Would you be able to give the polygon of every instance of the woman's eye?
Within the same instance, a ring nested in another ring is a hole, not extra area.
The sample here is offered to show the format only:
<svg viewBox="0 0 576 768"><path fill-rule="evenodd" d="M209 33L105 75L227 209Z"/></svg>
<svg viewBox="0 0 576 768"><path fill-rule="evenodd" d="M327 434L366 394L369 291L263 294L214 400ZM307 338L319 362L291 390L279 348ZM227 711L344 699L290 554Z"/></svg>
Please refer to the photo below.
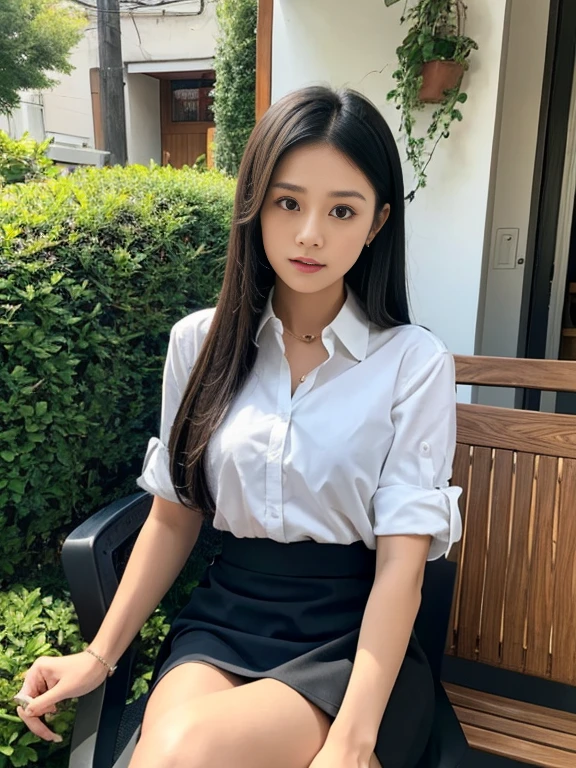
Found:
<svg viewBox="0 0 576 768"><path fill-rule="evenodd" d="M298 210L298 203L294 199L290 198L283 198L276 202L284 210L290 211L294 211Z"/></svg>
<svg viewBox="0 0 576 768"><path fill-rule="evenodd" d="M344 220L348 219L355 215L355 213L349 206L336 206L331 212L331 214L334 214L334 217L339 219Z"/></svg>

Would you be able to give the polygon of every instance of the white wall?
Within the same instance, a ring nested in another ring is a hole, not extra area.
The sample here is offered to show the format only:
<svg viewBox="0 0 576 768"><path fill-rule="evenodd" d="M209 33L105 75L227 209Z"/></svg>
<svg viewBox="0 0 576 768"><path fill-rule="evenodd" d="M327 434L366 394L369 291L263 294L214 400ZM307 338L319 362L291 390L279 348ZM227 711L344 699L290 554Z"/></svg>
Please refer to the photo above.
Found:
<svg viewBox="0 0 576 768"><path fill-rule="evenodd" d="M20 138L24 133L28 133L32 138L38 141L42 141L45 137L43 118L42 97L39 93L25 91L20 94L21 98L20 105L9 115L0 115L0 129L13 138Z"/></svg>
<svg viewBox="0 0 576 768"><path fill-rule="evenodd" d="M91 21L85 34L74 50L70 60L75 69L68 75L54 75L59 82L52 90L43 93L45 129L47 132L86 140L87 146L94 147L94 138L89 69L98 65L97 40L93 27L95 23Z"/></svg>
<svg viewBox="0 0 576 768"><path fill-rule="evenodd" d="M474 354L478 306L481 281L484 237L488 202L501 59L505 24L506 0L476 0L469 4L467 32L478 42L480 50L474 57L465 81L470 100L463 106L464 121L454 127L450 138L441 144L429 168L429 186L420 192L407 211L408 250L412 301L416 320L430 328L442 338L454 353ZM293 89L310 83L327 82L334 86L348 85L365 93L380 109L395 131L398 126L398 115L393 105L386 102L386 94L394 85L395 51L406 31L399 23L403 2L387 9L382 0L363 0L354 4L344 0L276 0L274 7L273 68L273 101ZM406 164L405 176L407 187L411 184L411 170Z"/></svg>
<svg viewBox="0 0 576 768"><path fill-rule="evenodd" d="M217 26L214 3L207 1L204 12L199 16L191 15L200 8L200 0L191 0L161 9L139 9L122 15L121 23L123 59L125 63L144 62L178 62L210 58L214 55ZM49 132L87 139L88 146L94 147L94 136L89 74L90 69L98 66L98 43L96 18L92 16L89 21L83 38L73 52L72 63L76 69L69 75L56 76L59 82L55 88L44 93L45 129ZM144 147L150 147L150 158L159 159L156 137L146 128L143 136L138 137L138 131L128 132L129 154L139 159L134 162L142 162L145 154ZM151 108L152 85L140 80L140 88L133 79L137 75L127 75L127 90L133 89L133 97L126 95L132 111L139 109L141 117L144 110ZM134 104L138 94L144 98L140 109ZM160 117L157 109L153 117Z"/></svg>
<svg viewBox="0 0 576 768"><path fill-rule="evenodd" d="M126 79L126 115L128 163L148 165L152 159L157 163L161 164L161 136L159 80L144 74L127 74Z"/></svg>
<svg viewBox="0 0 576 768"><path fill-rule="evenodd" d="M550 0L512 0L498 151L489 233L486 242L485 295L481 317L478 352L484 355L517 357L518 338L531 200L545 57ZM514 268L495 268L495 243L499 228L518 230L518 245ZM514 406L514 391L481 388L478 401L488 404Z"/></svg>
<svg viewBox="0 0 576 768"><path fill-rule="evenodd" d="M177 3L162 9L140 9L122 17L122 36L123 58L125 62L161 61L206 58L214 55L217 26L214 2L206 2L204 12L199 16L190 15L200 8L200 0L190 0L190 2Z"/></svg>

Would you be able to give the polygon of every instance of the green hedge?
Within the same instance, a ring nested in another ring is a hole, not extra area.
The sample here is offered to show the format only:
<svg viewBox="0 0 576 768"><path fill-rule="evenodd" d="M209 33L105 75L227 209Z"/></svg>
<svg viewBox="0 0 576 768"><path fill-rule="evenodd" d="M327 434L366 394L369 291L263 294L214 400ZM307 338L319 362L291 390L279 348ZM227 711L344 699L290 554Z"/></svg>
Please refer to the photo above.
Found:
<svg viewBox="0 0 576 768"><path fill-rule="evenodd" d="M222 276L235 184L216 172L137 167L79 171L70 176L36 184L6 186L0 205L0 558L0 580L12 576L16 580L33 569L57 562L58 546L72 525L120 494L133 492L149 436L157 432L160 401L160 380L169 328L180 316L215 302Z"/></svg>
<svg viewBox="0 0 576 768"><path fill-rule="evenodd" d="M38 656L56 656L80 652L85 647L79 632L74 609L65 594L55 597L38 587L32 590L18 585L0 595L0 613L2 620L0 631L0 768L17 768L35 763L52 768L66 768L68 764L69 742L75 716L76 700L58 703L58 713L45 718L51 729L63 737L63 742L59 745L43 741L32 734L17 716L13 696L21 688L23 675ZM170 625L165 606L160 606L154 613L141 632L132 688L132 700L147 692L153 661Z"/></svg>
<svg viewBox="0 0 576 768"><path fill-rule="evenodd" d="M16 183L43 178L47 176L55 176L59 170L47 155L47 151L52 139L38 143L26 133L21 139L13 139L0 129L0 184Z"/></svg>
<svg viewBox="0 0 576 768"><path fill-rule="evenodd" d="M27 766L35 762L55 768L56 764L64 766L64 762L58 760L58 752L63 759L65 747L43 743L27 729L17 716L11 699L20 687L22 674L38 656L78 652L83 647L73 611L69 601L42 595L40 588L30 591L20 585L11 590L0 594L0 613L3 625L0 629L0 768L7 766ZM71 729L75 709L73 701L60 704L57 716L47 716L47 721L55 732L66 736Z"/></svg>
<svg viewBox="0 0 576 768"><path fill-rule="evenodd" d="M234 182L217 172L136 167L81 170L67 177L4 187L0 207L0 617L0 768L33 764L61 768L67 764L67 738L62 745L46 744L33 737L16 717L12 697L20 686L22 675L38 655L75 653L81 646L76 620L65 588L59 558L60 545L73 526L110 501L138 490L135 484L150 435L157 433L163 364L170 326L185 314L215 302L221 282L233 202ZM183 572L169 595L144 628L132 692L135 697L146 691L151 662L173 616L189 593L210 553L200 552ZM74 702L63 706L52 725L68 738L74 713Z"/></svg>
<svg viewBox="0 0 576 768"><path fill-rule="evenodd" d="M214 159L216 167L229 174L236 176L247 141L255 123L256 52L257 0L218 0L217 13L219 32L215 56L215 65L216 80L213 109L216 129Z"/></svg>

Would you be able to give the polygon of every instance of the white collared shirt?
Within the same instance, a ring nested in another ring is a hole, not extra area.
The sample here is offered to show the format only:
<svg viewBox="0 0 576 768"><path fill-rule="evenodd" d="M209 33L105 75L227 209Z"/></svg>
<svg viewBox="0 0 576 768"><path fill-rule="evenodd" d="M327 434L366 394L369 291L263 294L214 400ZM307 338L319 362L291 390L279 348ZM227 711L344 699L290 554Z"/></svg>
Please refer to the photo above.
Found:
<svg viewBox="0 0 576 768"><path fill-rule="evenodd" d="M310 373L291 396L291 373L284 352L282 321L274 315L270 294L255 337L259 349L254 369L211 440L208 453L208 477L216 505L214 526L240 537L267 537L281 543L311 539L319 542L348 544L361 539L373 550L379 535L419 534L432 536L429 560L442 556L461 535L461 521L457 501L461 488L449 487L455 444L455 378L453 358L435 336L419 326L410 325L384 330L369 322L351 290L337 318L321 333L329 358ZM170 430L196 358L213 316L214 309L198 311L180 320L172 328L164 372L160 436L150 440L138 486L153 494L178 502L169 474L168 442Z"/></svg>

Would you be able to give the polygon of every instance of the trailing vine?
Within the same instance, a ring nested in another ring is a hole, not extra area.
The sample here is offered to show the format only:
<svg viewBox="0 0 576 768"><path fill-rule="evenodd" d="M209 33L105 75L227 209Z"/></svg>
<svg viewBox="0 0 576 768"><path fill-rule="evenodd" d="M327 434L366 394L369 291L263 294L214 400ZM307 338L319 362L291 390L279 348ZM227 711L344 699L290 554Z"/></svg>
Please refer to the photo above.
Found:
<svg viewBox="0 0 576 768"><path fill-rule="evenodd" d="M434 61L454 62L462 66L463 71L468 70L470 53L478 48L476 42L464 34L467 8L462 0L419 0L409 9L409 0L405 0L404 12L400 23L409 25L409 31L397 51L398 67L393 74L397 86L387 94L387 99L394 102L401 113L400 130L405 139L407 157L414 169L416 185L408 197L411 201L419 189L426 186L428 166L440 141L449 137L452 123L464 119L459 106L467 101L467 94L461 90L461 82L455 87L444 92L444 98L435 107L428 127L423 135L415 135L416 114L426 107L419 97L423 81L422 69L426 63ZM385 0L387 5L391 5L399 0Z"/></svg>

